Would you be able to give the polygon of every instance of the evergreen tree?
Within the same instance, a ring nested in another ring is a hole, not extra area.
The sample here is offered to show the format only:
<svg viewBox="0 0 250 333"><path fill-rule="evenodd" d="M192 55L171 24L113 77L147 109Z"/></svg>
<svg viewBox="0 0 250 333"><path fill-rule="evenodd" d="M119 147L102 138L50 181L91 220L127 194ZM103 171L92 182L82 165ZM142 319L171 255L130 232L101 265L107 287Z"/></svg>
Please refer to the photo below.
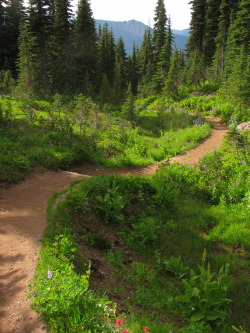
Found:
<svg viewBox="0 0 250 333"><path fill-rule="evenodd" d="M213 63L214 68L214 72L217 78L221 76L224 71L225 53L226 45L228 30L230 22L229 15L230 11L229 4L228 0L222 0L220 7L220 14L218 28L218 33L215 39L216 45L216 50Z"/></svg>
<svg viewBox="0 0 250 333"><path fill-rule="evenodd" d="M206 1L204 0L191 0L190 3L192 6L192 15L190 25L190 36L188 40L187 46L189 57L193 54L194 55L196 54L200 56L202 55L205 30L206 19L205 21L206 15Z"/></svg>
<svg viewBox="0 0 250 333"><path fill-rule="evenodd" d="M5 70L10 70L12 75L16 78L17 74L18 45L19 32L21 20L24 14L23 0L6 0L4 8L2 1L0 7L0 67Z"/></svg>
<svg viewBox="0 0 250 333"><path fill-rule="evenodd" d="M109 31L108 24L104 24L103 29L99 28L98 39L98 54L97 58L98 74L99 81L102 82L103 74L106 74L106 76L108 80L110 85L112 85L114 80L115 57L115 46L114 37L112 31Z"/></svg>
<svg viewBox="0 0 250 333"><path fill-rule="evenodd" d="M236 18L232 22L229 29L228 36L225 61L224 81L221 90L226 98L237 101L244 104L249 105L250 99L250 93L249 89L250 81L250 71L249 67L250 51L250 28L249 30L250 22L250 0L242 0L239 4L238 10L236 14Z"/></svg>
<svg viewBox="0 0 250 333"><path fill-rule="evenodd" d="M153 52L152 39L151 29L146 29L144 33L144 37L139 51L138 54L139 72L140 78L142 78L147 74L148 70L150 64L152 64L152 56Z"/></svg>
<svg viewBox="0 0 250 333"><path fill-rule="evenodd" d="M53 12L53 22L52 31L53 33L50 45L51 65L52 91L62 93L69 93L72 85L72 55L71 32L71 24L72 14L70 5L69 0L55 0L51 9L52 14Z"/></svg>
<svg viewBox="0 0 250 333"><path fill-rule="evenodd" d="M163 0L158 0L156 5L154 21L155 21L154 27L153 44L153 61L154 67L153 86L156 93L160 92L162 88L166 73L165 71L167 66L168 56L170 55L167 53L171 52L169 48L170 45L167 37L171 37L171 30L170 21L168 26L168 30L170 30L170 36L167 36L167 25L168 21L166 13L165 5Z"/></svg>
<svg viewBox="0 0 250 333"><path fill-rule="evenodd" d="M124 118L134 123L136 121L137 117L135 111L135 107L134 103L135 99L133 94L132 91L132 87L130 82L129 84L126 93L126 98L124 103L122 107L122 114Z"/></svg>
<svg viewBox="0 0 250 333"><path fill-rule="evenodd" d="M168 22L167 27L166 39L164 44L162 47L160 56L159 60L158 65L159 80L161 81L160 85L162 85L165 80L168 74L168 72L170 68L172 53L172 44L174 39L171 27L171 21L169 18Z"/></svg>
<svg viewBox="0 0 250 333"><path fill-rule="evenodd" d="M44 49L45 47L45 43L48 37L49 31L51 27L52 23L52 18L50 14L50 4L48 0L29 0L28 15L29 26L30 30L34 36L35 37L37 38L37 42L40 50Z"/></svg>
<svg viewBox="0 0 250 333"><path fill-rule="evenodd" d="M182 65L180 60L181 60L179 53L176 47L175 48L172 59L171 60L171 65L168 74L165 84L165 88L164 90L168 93L172 93L177 94L180 81L180 74Z"/></svg>
<svg viewBox="0 0 250 333"><path fill-rule="evenodd" d="M157 3L155 11L154 24L153 47L154 45L154 60L157 65L160 60L160 56L162 51L162 47L163 47L166 41L166 30L167 18L164 0L157 0Z"/></svg>
<svg viewBox="0 0 250 333"><path fill-rule="evenodd" d="M8 95L13 91L15 86L15 82L11 75L11 73L8 69L7 71L3 70L1 71L0 72L0 95Z"/></svg>
<svg viewBox="0 0 250 333"><path fill-rule="evenodd" d="M192 15L190 25L190 34L187 45L188 57L187 69L185 75L185 83L189 85L192 84L198 84L204 77L204 68L205 68L203 60L203 48L205 31L206 19L206 6L207 2L203 0L193 0L189 2L192 6Z"/></svg>
<svg viewBox="0 0 250 333"><path fill-rule="evenodd" d="M107 77L106 73L104 73L102 78L102 82L100 88L99 87L98 101L100 102L101 106L103 106L107 104L112 104L113 100L113 92L112 87L111 87Z"/></svg>
<svg viewBox="0 0 250 333"><path fill-rule="evenodd" d="M128 61L128 79L130 82L133 95L137 95L138 91L139 69L138 71L138 56L137 58L138 51L136 48L135 44L134 42L133 48L133 52L132 56L129 56Z"/></svg>
<svg viewBox="0 0 250 333"><path fill-rule="evenodd" d="M28 23L24 22L21 27L21 32L19 38L19 49L18 68L19 72L18 79L18 91L23 95L30 96L35 95L36 91L36 82L35 78L36 68L36 61L35 56L33 50L37 45L36 38L32 34L29 29Z"/></svg>
<svg viewBox="0 0 250 333"><path fill-rule="evenodd" d="M203 46L203 61L205 66L207 67L211 65L214 55L216 47L216 37L218 33L219 27L220 10L221 0L207 0L206 14L205 19L204 39Z"/></svg>
<svg viewBox="0 0 250 333"><path fill-rule="evenodd" d="M36 47L33 51L35 55L37 63L36 66L36 73L35 73L38 89L37 93L41 96L47 96L50 91L50 71L51 67L50 60L50 43L52 36L52 26L51 5L48 0L30 0L28 10L29 15L28 17L29 29L36 40Z"/></svg>
<svg viewBox="0 0 250 333"><path fill-rule="evenodd" d="M115 100L117 104L121 104L124 100L127 82L128 80L127 75L128 71L127 64L127 60L125 48L124 43L121 37L120 37L117 42L116 46L115 55L115 65L114 84L115 96Z"/></svg>
<svg viewBox="0 0 250 333"><path fill-rule="evenodd" d="M94 20L92 16L92 11L88 0L81 0L78 5L77 15L74 24L74 91L80 91L86 93L87 89L86 84L86 77L90 78L89 79L89 83L95 84L96 72L97 50L95 24Z"/></svg>
<svg viewBox="0 0 250 333"><path fill-rule="evenodd" d="M5 1L1 0L0 1L0 70L3 69L3 66L7 51L6 35L6 31L5 16L6 15L5 10L5 5L4 7Z"/></svg>

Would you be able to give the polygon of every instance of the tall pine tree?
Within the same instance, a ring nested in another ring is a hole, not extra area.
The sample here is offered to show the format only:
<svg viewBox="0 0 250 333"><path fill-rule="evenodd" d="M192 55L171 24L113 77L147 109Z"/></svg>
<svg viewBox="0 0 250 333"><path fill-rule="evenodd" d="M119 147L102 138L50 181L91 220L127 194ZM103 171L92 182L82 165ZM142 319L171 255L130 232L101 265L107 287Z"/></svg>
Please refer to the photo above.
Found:
<svg viewBox="0 0 250 333"><path fill-rule="evenodd" d="M250 68L249 64L250 56L250 16L250 0L242 0L239 4L238 10L236 14L236 18L232 21L229 30L226 51L225 64L224 81L221 90L225 97L243 104L249 105L250 101L250 93L249 89L250 83Z"/></svg>
<svg viewBox="0 0 250 333"><path fill-rule="evenodd" d="M207 3L205 19L205 24L204 35L203 48L202 53L203 51L203 62L205 67L207 67L211 65L215 53L216 45L216 37L218 33L219 28L220 10L221 0L206 0Z"/></svg>
<svg viewBox="0 0 250 333"><path fill-rule="evenodd" d="M74 70L74 86L72 90L82 92L86 94L88 90L89 85L95 85L96 73L97 49L95 24L94 20L92 16L92 11L88 0L80 0L78 6L77 15L74 24L74 31L73 35L74 45L74 64L73 62Z"/></svg>
<svg viewBox="0 0 250 333"><path fill-rule="evenodd" d="M120 104L124 102L125 94L127 86L128 79L127 74L128 76L128 69L126 53L124 43L121 37L120 37L117 42L116 46L115 55L115 64L114 83L115 95L114 97L117 104Z"/></svg>
<svg viewBox="0 0 250 333"><path fill-rule="evenodd" d="M72 83L72 58L71 29L71 25L72 13L70 4L70 0L54 0L51 10L53 14L53 24L52 29L53 35L51 41L50 49L51 57L51 65L52 91L55 93L69 93L71 89Z"/></svg>
<svg viewBox="0 0 250 333"><path fill-rule="evenodd" d="M18 48L18 41L21 21L24 14L23 0L6 0L4 7L1 1L0 8L0 44L0 68L6 70L10 70L12 75L16 78L17 76L17 70Z"/></svg>
<svg viewBox="0 0 250 333"><path fill-rule="evenodd" d="M99 27L98 40L98 56L97 63L98 69L98 74L97 76L100 83L103 79L103 75L105 74L107 79L108 79L110 85L113 85L114 78L115 58L115 43L114 39L113 32L109 30L108 24L104 24L103 28Z"/></svg>
<svg viewBox="0 0 250 333"><path fill-rule="evenodd" d="M157 0L156 9L155 8L154 27L153 43L154 51L154 59L156 65L159 62L162 49L166 41L166 32L167 18L164 0Z"/></svg>
<svg viewBox="0 0 250 333"><path fill-rule="evenodd" d="M156 92L160 92L163 86L164 76L163 63L162 61L164 58L163 52L166 52L163 49L166 44L167 40L167 23L168 21L165 7L164 0L158 0L155 11L154 24L153 47L153 52L154 75L153 82L154 80L154 88Z"/></svg>
<svg viewBox="0 0 250 333"><path fill-rule="evenodd" d="M19 93L24 96L24 95L28 97L36 95L37 86L36 77L36 71L37 69L36 64L36 60L35 55L33 51L37 46L37 41L30 31L27 22L23 22L21 28L21 32L19 38L19 49L18 68L19 72L18 79L18 84L17 89Z"/></svg>
<svg viewBox="0 0 250 333"><path fill-rule="evenodd" d="M36 72L35 74L38 85L38 92L40 96L47 96L50 91L50 68L51 70L50 63L51 56L50 53L50 44L53 33L52 30L52 22L53 17L51 15L51 3L47 0L29 0L28 15L29 29L33 36L36 40L36 47L33 51L36 57L37 64L36 65Z"/></svg>

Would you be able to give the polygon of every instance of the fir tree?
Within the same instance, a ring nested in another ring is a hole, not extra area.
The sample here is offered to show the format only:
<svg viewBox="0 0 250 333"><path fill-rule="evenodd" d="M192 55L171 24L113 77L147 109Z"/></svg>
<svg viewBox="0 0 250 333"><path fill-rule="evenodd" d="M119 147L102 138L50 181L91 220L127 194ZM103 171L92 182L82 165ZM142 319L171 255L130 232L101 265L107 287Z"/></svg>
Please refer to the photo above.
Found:
<svg viewBox="0 0 250 333"><path fill-rule="evenodd" d="M249 42L250 38L250 0L242 0L239 5L235 20L231 23L228 34L225 62L224 81L221 90L226 97L249 106L250 93L249 89L250 81L249 65L250 53L250 46Z"/></svg>
<svg viewBox="0 0 250 333"><path fill-rule="evenodd" d="M3 69L4 59L5 61L7 51L6 34L5 14L5 5L4 7L5 1L1 0L0 1L0 70Z"/></svg>
<svg viewBox="0 0 250 333"><path fill-rule="evenodd" d="M112 87L111 87L108 79L106 73L104 73L102 78L102 82L100 88L99 87L98 101L100 102L101 106L103 106L107 104L111 104L113 101L113 92Z"/></svg>
<svg viewBox="0 0 250 333"><path fill-rule="evenodd" d="M219 27L220 10L221 0L207 0L206 14L205 19L204 39L203 46L203 61L205 66L207 67L211 65L214 55L216 47L216 37L218 33Z"/></svg>
<svg viewBox="0 0 250 333"><path fill-rule="evenodd" d="M127 66L127 60L125 48L124 43L121 37L120 37L117 42L116 46L115 55L115 69L114 80L115 100L117 104L119 104L123 102L126 89L127 79L127 75L128 71Z"/></svg>
<svg viewBox="0 0 250 333"><path fill-rule="evenodd" d="M51 10L53 13L53 24L52 28L53 34L51 41L50 48L51 59L52 87L52 91L62 93L69 93L72 85L72 56L71 31L71 22L72 14L70 5L69 0L55 0L55 1Z"/></svg>
<svg viewBox="0 0 250 333"><path fill-rule="evenodd" d="M222 0L220 7L220 14L218 28L218 33L215 39L216 45L216 52L215 52L213 64L214 68L214 72L217 78L221 76L224 71L225 59L225 53L227 37L230 21L229 16L230 18L230 9L228 0Z"/></svg>
<svg viewBox="0 0 250 333"><path fill-rule="evenodd" d="M129 56L128 61L128 79L130 82L133 95L137 95L138 91L139 69L138 71L138 56L137 58L138 51L136 48L135 44L134 42L133 48L133 52L132 56Z"/></svg>
<svg viewBox="0 0 250 333"><path fill-rule="evenodd" d="M186 84L198 84L204 77L204 71L205 67L204 65L203 50L205 30L206 20L206 6L207 2L203 0L193 0L189 2L192 6L192 15L190 25L190 34L187 45L188 57L187 69L185 75Z"/></svg>
<svg viewBox="0 0 250 333"><path fill-rule="evenodd" d="M4 8L1 2L0 9L2 13L2 19L0 15L0 20L2 21L2 25L0 31L0 65L2 69L11 71L12 75L16 78L17 74L18 45L18 41L20 29L21 20L24 15L24 9L22 0L6 0Z"/></svg>
<svg viewBox="0 0 250 333"><path fill-rule="evenodd" d="M124 118L134 123L136 121L137 117L135 111L135 107L134 103L135 99L133 94L132 91L132 87L130 82L129 84L126 93L126 98L124 103L122 107L122 114Z"/></svg>
<svg viewBox="0 0 250 333"><path fill-rule="evenodd" d="M154 24L153 47L154 45L154 59L156 64L159 62L162 49L166 41L166 30L167 18L164 0L158 0L157 3L155 11Z"/></svg>
<svg viewBox="0 0 250 333"><path fill-rule="evenodd" d="M115 46L114 37L112 31L109 31L108 24L104 24L103 29L99 28L98 39L98 60L97 58L98 73L99 81L102 82L103 74L106 74L106 76L108 80L110 85L112 85L114 80L115 57Z"/></svg>
<svg viewBox="0 0 250 333"><path fill-rule="evenodd" d="M174 39L171 27L171 21L169 18L167 28L166 39L164 44L162 47L160 56L158 64L158 70L160 79L162 82L161 86L168 74L168 72L170 68L172 53L172 44Z"/></svg>
<svg viewBox="0 0 250 333"><path fill-rule="evenodd" d="M151 29L146 29L144 33L144 37L139 51L138 53L139 71L140 78L142 78L148 73L149 65L152 64L152 56L153 52L152 39ZM151 73L148 74L151 75Z"/></svg>
<svg viewBox="0 0 250 333"><path fill-rule="evenodd" d="M165 88L164 90L168 93L170 93L177 94L178 90L179 83L180 69L181 69L180 62L179 53L176 47L175 48L172 59L171 60L171 65L168 74L165 84Z"/></svg>
<svg viewBox="0 0 250 333"><path fill-rule="evenodd" d="M168 21L166 13L165 5L163 0L158 0L156 5L154 21L155 21L154 27L153 44L153 61L154 67L153 86L156 93L160 92L163 86L164 79L166 72L165 74L164 66L165 68L167 63L168 57L167 53L170 51L166 49L169 47L167 37L167 23ZM171 29L170 25L169 23L170 31ZM165 56L167 57L165 60Z"/></svg>
<svg viewBox="0 0 250 333"><path fill-rule="evenodd" d="M96 40L96 35L95 24L94 20L92 16L92 11L88 0L81 0L78 5L77 15L74 24L74 91L81 91L85 93L87 89L86 84L86 77L88 77L90 83L94 84L96 76L97 47Z"/></svg>
<svg viewBox="0 0 250 333"><path fill-rule="evenodd" d="M206 1L204 0L193 0L189 2L192 6L192 15L190 25L190 35L187 46L188 50L189 58L192 54L196 54L200 56L202 55L204 38L206 19L205 21L206 9Z"/></svg>
<svg viewBox="0 0 250 333"><path fill-rule="evenodd" d="M19 49L18 68L19 72L18 79L18 91L23 95L32 96L30 95L35 95L36 89L36 82L35 78L36 68L36 61L35 56L33 50L37 46L37 42L35 36L34 38L31 32L30 32L28 24L24 22L21 27L21 32L19 38Z"/></svg>
<svg viewBox="0 0 250 333"><path fill-rule="evenodd" d="M48 0L30 0L28 10L29 15L28 17L29 29L36 40L36 47L33 51L36 57L37 64L36 65L36 71L35 76L38 83L38 92L40 96L46 96L50 91L50 57L50 43L52 35L52 25L51 8L50 4Z"/></svg>

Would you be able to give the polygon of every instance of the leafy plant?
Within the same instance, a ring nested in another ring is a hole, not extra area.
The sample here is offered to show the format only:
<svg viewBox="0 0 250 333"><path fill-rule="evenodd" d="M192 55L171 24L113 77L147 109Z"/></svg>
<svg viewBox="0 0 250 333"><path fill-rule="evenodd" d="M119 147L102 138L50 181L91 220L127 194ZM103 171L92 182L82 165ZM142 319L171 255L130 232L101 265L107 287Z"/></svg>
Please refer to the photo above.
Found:
<svg viewBox="0 0 250 333"><path fill-rule="evenodd" d="M184 295L177 296L174 301L185 304L187 311L186 315L188 315L190 321L193 322L203 321L204 320L209 322L218 321L223 321L226 316L226 310L222 307L230 301L227 297L227 293L230 281L228 275L228 265L222 266L217 275L211 272L210 264L205 265L206 256L206 252L204 251L202 259L202 265L198 265L199 273L195 273L194 270L190 270L190 278L182 280L184 288Z"/></svg>
<svg viewBox="0 0 250 333"><path fill-rule="evenodd" d="M137 247L143 249L148 246L150 246L150 247L155 245L158 237L159 228L160 228L158 224L160 222L152 218L148 217L146 218L145 218L141 221L132 224L133 229L131 233L128 236L126 242L132 247Z"/></svg>
<svg viewBox="0 0 250 333"><path fill-rule="evenodd" d="M104 218L106 222L116 222L123 221L124 217L121 213L122 209L124 208L123 199L118 190L120 186L115 186L115 184L113 184L112 188L109 188L104 196L99 195L95 197L97 201L96 207L99 211L104 213Z"/></svg>
<svg viewBox="0 0 250 333"><path fill-rule="evenodd" d="M233 330L238 333L247 333L247 331L242 327L241 326L238 328L234 326L232 326Z"/></svg>
<svg viewBox="0 0 250 333"><path fill-rule="evenodd" d="M176 257L174 257L172 256L171 258L167 260L163 260L163 269L174 274L174 276L180 279L181 279L186 275L188 268L189 267L185 267L182 261L180 256Z"/></svg>

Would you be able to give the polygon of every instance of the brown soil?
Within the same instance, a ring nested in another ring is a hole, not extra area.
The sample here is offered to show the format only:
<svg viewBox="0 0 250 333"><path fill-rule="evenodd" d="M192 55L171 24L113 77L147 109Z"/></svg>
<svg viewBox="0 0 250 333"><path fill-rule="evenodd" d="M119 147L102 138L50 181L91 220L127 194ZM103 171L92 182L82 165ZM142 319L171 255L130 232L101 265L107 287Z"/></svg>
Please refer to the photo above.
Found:
<svg viewBox="0 0 250 333"><path fill-rule="evenodd" d="M160 164L155 164L144 167L128 167L116 169L116 168L107 169L91 165L78 168L70 171L59 171L57 172L47 171L43 173L35 172L24 181L7 189L0 189L0 238L1 236L0 249L1 268L0 277L0 333L21 332L29 333L33 332L37 333L46 332L46 328L35 313L31 309L27 294L28 285L34 274L35 265L38 257L44 230L47 224L46 215L46 210L47 202L53 192L67 187L70 182L87 176L112 174L113 173L123 175L128 173L136 175L142 175L153 174ZM180 163L194 165L205 154L219 147L223 137L227 132L227 127L217 119L213 118L208 119L213 125L212 134L198 146L182 155L172 158L170 162L177 161Z"/></svg>

